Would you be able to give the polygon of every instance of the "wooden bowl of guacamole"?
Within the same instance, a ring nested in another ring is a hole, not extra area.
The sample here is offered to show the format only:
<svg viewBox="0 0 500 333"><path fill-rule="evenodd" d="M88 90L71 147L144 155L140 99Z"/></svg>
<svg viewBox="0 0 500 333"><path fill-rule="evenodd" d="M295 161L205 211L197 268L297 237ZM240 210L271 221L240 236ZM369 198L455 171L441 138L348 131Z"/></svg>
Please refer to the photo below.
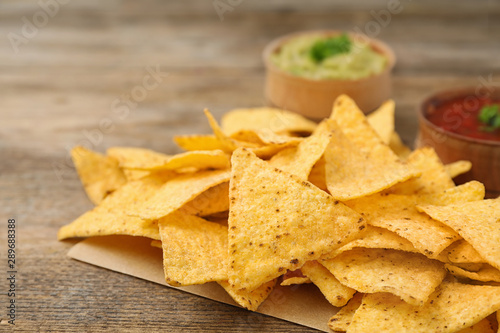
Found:
<svg viewBox="0 0 500 333"><path fill-rule="evenodd" d="M395 62L395 57L391 49L383 42L369 38L364 35L339 31L311 31L296 33L284 36L273 41L264 49L263 56L267 71L266 76L265 95L271 105L296 112L313 119L321 119L330 116L333 103L337 96L345 93L355 100L358 105L365 113L369 113L391 97L391 71Z"/></svg>

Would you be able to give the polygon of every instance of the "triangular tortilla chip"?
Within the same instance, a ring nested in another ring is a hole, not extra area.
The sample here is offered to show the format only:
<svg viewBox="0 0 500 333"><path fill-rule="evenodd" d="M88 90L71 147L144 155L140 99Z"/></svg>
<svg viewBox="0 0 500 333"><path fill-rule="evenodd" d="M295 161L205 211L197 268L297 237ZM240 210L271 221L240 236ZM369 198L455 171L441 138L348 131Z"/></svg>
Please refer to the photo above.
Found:
<svg viewBox="0 0 500 333"><path fill-rule="evenodd" d="M340 307L345 305L352 298L356 291L340 283L339 281L330 271L317 261L308 261L301 268L301 270L320 290L325 297L333 306Z"/></svg>
<svg viewBox="0 0 500 333"><path fill-rule="evenodd" d="M222 212L228 211L229 207L229 182L224 182L224 183L214 186L203 192L193 199L182 206L180 210L188 214L193 215L202 216L206 216Z"/></svg>
<svg viewBox="0 0 500 333"><path fill-rule="evenodd" d="M415 305L423 305L427 300L429 296L441 282L445 276L446 272L441 262L429 259L420 254L387 249L370 249L358 248L343 253L333 259L320 261L343 284L364 293L389 292L400 297L408 303Z"/></svg>
<svg viewBox="0 0 500 333"><path fill-rule="evenodd" d="M419 206L418 208L426 213L434 219L443 223L453 229L469 243L473 246L480 255L490 264L500 270L500 198L494 199L484 200L445 206Z"/></svg>
<svg viewBox="0 0 500 333"><path fill-rule="evenodd" d="M229 245L230 260L229 282L237 288L252 290L264 283L284 274L287 269L293 270L302 266L306 261L315 260L354 238L365 225L361 216L308 182L273 167L246 149L238 149L232 155L232 173L230 183Z"/></svg>
<svg viewBox="0 0 500 333"><path fill-rule="evenodd" d="M412 244L411 242L406 239L387 229L375 227L368 224L363 233L357 238L324 257L333 258L342 253L357 247L362 248L377 248L392 249L410 252L419 252Z"/></svg>
<svg viewBox="0 0 500 333"><path fill-rule="evenodd" d="M487 264L482 266L478 271L474 272L468 271L462 268L449 264L445 264L445 268L452 274L457 277L466 278L473 280L485 282L493 281L494 282L500 282L500 270L497 269Z"/></svg>
<svg viewBox="0 0 500 333"><path fill-rule="evenodd" d="M453 263L484 263L485 261L480 255L473 247L470 243L462 239L462 240L458 241L453 244L447 249L448 253L447 253L449 261Z"/></svg>
<svg viewBox="0 0 500 333"><path fill-rule="evenodd" d="M150 149L135 147L112 147L107 149L107 155L117 160L121 168L134 169L154 169L155 166L165 164L172 156L157 152Z"/></svg>
<svg viewBox="0 0 500 333"><path fill-rule="evenodd" d="M85 213L71 223L60 228L58 235L59 240L76 237L106 236L107 235L121 235L140 236L160 240L157 221L145 220L138 217L129 216L121 212L110 212L96 207L92 210Z"/></svg>
<svg viewBox="0 0 500 333"><path fill-rule="evenodd" d="M388 145L391 149L401 160L405 160L410 154L411 153L411 149L407 146L405 145L397 132L393 132L391 136L390 141Z"/></svg>
<svg viewBox="0 0 500 333"><path fill-rule="evenodd" d="M329 320L328 325L332 331L340 331L345 332L348 328L356 311L362 303L362 299L364 294L360 293L356 293L350 301L343 307Z"/></svg>
<svg viewBox="0 0 500 333"><path fill-rule="evenodd" d="M221 126L224 133L229 136L242 130L256 130L267 129L279 134L285 134L289 132L313 132L316 126L314 122L309 120L298 114L288 111L274 108L264 107L259 108L241 109L235 109L230 111L223 116L221 122Z"/></svg>
<svg viewBox="0 0 500 333"><path fill-rule="evenodd" d="M227 146L214 135L180 135L178 136L174 136L173 141L181 148L187 151L204 150L213 150L217 149L224 150Z"/></svg>
<svg viewBox="0 0 500 333"><path fill-rule="evenodd" d="M375 133L372 133L376 140L371 140L368 137L364 148L359 142L351 140L348 136L343 134L344 128L337 125L334 120L329 120L329 125L333 133L333 137L325 151L324 156L326 162L325 169L325 174L327 187L332 196L340 200L347 200L366 196L386 189L397 183L402 182L420 173L410 168L398 160L397 156L386 146L382 143ZM373 131L367 123L365 130Z"/></svg>
<svg viewBox="0 0 500 333"><path fill-rule="evenodd" d="M138 216L144 219L158 219L171 213L176 210L208 189L225 182L229 180L230 171L224 170L216 170L214 171L204 171L193 174L184 174L168 181L157 191L155 195L135 209L127 209L128 214L134 216Z"/></svg>
<svg viewBox="0 0 500 333"><path fill-rule="evenodd" d="M472 163L469 161L463 160L459 160L445 165L445 169L451 178L454 178L469 171L472 167Z"/></svg>
<svg viewBox="0 0 500 333"><path fill-rule="evenodd" d="M81 146L77 146L71 150L71 156L76 169L88 197L96 205L100 203L106 196L125 184L127 180L123 172L119 167L118 161L110 157L105 156Z"/></svg>
<svg viewBox="0 0 500 333"><path fill-rule="evenodd" d="M455 185L435 151L429 147L425 147L413 151L408 157L406 162L421 172L420 176L394 186L387 191L391 193L402 194L410 194L427 195L436 193L440 193L455 186Z"/></svg>
<svg viewBox="0 0 500 333"><path fill-rule="evenodd" d="M500 308L500 287L468 285L452 282L443 282L430 297L425 306L413 306L388 293L365 294L362 304L357 310L349 327L348 332L377 332L392 333L409 332L420 333L436 332L451 333L472 326Z"/></svg>
<svg viewBox="0 0 500 333"><path fill-rule="evenodd" d="M222 281L227 280L227 227L221 225L216 223L210 222L198 217L179 212L175 212L162 218L158 222L163 250L163 262L166 282L175 286L181 286L197 284L201 284L212 281Z"/></svg>
<svg viewBox="0 0 500 333"><path fill-rule="evenodd" d="M271 165L287 172L294 174L303 179L307 180L312 168L321 157L330 141L332 135L331 134L326 121L320 124L312 135L301 142L298 146L285 149L273 156L270 161Z"/></svg>
<svg viewBox="0 0 500 333"><path fill-rule="evenodd" d="M252 291L248 291L235 288L226 281L220 281L218 282L226 291L233 299L235 302L247 309L252 311L256 311L273 290L277 280L271 280Z"/></svg>
<svg viewBox="0 0 500 333"><path fill-rule="evenodd" d="M389 144L393 132L395 127L394 123L395 105L394 100L387 100L377 109L371 113L366 117L368 122L378 135L385 144Z"/></svg>
<svg viewBox="0 0 500 333"><path fill-rule="evenodd" d="M458 234L447 226L440 223L417 211L416 206L418 202L419 198L413 195L412 196L391 194L376 194L371 196L353 200L346 202L347 205L364 216L370 225L387 229L410 241L419 252L427 256L434 257L438 255L447 247L460 238Z"/></svg>

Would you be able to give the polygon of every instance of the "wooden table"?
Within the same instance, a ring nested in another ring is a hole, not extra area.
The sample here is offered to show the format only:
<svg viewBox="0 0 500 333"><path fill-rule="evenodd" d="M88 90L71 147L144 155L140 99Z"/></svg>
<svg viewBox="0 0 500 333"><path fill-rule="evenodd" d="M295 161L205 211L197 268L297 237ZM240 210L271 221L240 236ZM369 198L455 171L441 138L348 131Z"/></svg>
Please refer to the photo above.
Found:
<svg viewBox="0 0 500 333"><path fill-rule="evenodd" d="M394 98L397 104L396 127L405 142L412 145L417 129L415 110L425 96L439 89L479 84L480 80L492 80L500 87L500 2L493 0L476 2L464 1L400 1L401 11L388 17L382 15L387 8L387 1L339 1L335 6L329 1L233 1L231 9L219 16L212 1L148 1L46 0L41 2L53 4L44 9L37 1L11 0L0 3L0 129L0 259L0 321L0 331L8 331L13 328L5 325L7 300L7 220L15 217L17 242L16 332L181 331L226 332L305 332L306 328L109 271L69 259L65 254L75 242L57 242L57 229L91 208L68 157L68 150L74 145L84 143L101 152L111 146L142 146L169 153L178 152L170 138L177 134L210 132L201 110L207 106L218 117L231 108L262 105L264 70L260 56L263 48L274 37L297 30L324 28L370 31L393 47L398 59L394 72ZM159 72L156 81L143 83L151 71Z"/></svg>

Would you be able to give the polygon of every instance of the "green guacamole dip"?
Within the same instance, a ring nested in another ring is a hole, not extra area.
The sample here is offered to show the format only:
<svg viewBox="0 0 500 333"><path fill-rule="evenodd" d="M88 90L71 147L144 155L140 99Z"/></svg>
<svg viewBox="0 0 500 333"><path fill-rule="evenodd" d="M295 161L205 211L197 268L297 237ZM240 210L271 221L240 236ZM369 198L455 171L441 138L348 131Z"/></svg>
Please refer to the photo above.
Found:
<svg viewBox="0 0 500 333"><path fill-rule="evenodd" d="M368 43L357 43L344 34L339 36L331 37L312 35L301 36L294 38L283 44L278 52L274 53L271 57L271 61L279 68L293 75L315 80L330 79L343 79L354 80L371 76L382 72L388 64L388 59L383 55L373 50Z"/></svg>

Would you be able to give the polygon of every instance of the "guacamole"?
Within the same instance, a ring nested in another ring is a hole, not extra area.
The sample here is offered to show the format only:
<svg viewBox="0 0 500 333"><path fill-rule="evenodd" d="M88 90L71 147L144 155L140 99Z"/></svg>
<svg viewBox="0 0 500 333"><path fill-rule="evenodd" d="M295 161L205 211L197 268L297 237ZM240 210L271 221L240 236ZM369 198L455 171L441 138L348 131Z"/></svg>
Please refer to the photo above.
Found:
<svg viewBox="0 0 500 333"><path fill-rule="evenodd" d="M307 35L294 38L283 44L279 50L271 56L271 60L277 67L293 75L315 80L328 79L341 79L354 80L371 76L382 72L388 64L388 59L383 55L373 50L368 43L357 43L351 39L345 34L338 36L329 37L314 35Z"/></svg>

